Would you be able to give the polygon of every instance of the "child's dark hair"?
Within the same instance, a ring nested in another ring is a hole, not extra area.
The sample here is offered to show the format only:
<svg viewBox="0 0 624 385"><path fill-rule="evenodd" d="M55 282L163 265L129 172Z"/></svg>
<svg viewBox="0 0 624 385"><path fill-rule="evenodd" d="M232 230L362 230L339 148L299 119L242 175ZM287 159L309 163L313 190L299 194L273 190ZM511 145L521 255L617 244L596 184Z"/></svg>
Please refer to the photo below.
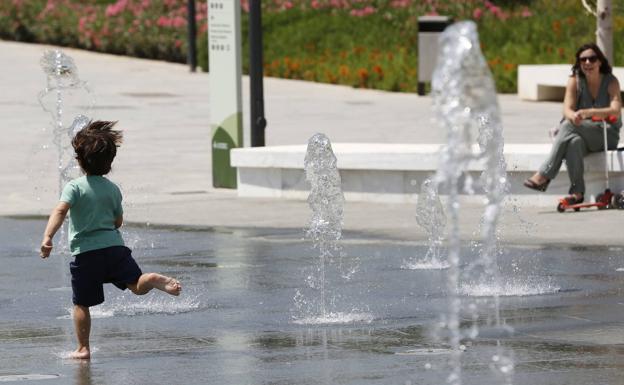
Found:
<svg viewBox="0 0 624 385"><path fill-rule="evenodd" d="M110 172L112 163L116 155L117 147L122 143L122 131L111 130L117 122L107 121L92 121L84 128L77 132L72 141L72 145L75 151L77 161L84 172L88 175L104 175Z"/></svg>

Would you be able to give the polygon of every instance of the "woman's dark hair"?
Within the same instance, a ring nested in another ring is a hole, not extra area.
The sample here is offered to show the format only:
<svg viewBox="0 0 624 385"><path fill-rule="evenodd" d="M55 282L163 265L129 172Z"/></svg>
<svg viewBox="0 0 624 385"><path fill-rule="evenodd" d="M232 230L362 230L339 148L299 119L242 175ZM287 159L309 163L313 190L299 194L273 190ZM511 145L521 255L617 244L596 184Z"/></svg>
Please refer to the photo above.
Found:
<svg viewBox="0 0 624 385"><path fill-rule="evenodd" d="M80 166L87 175L104 175L110 172L112 163L116 155L117 147L122 143L122 131L112 130L113 126L118 122L106 121L92 121L84 128L77 132L72 141L72 145L75 151L77 160Z"/></svg>
<svg viewBox="0 0 624 385"><path fill-rule="evenodd" d="M593 50L600 61L601 65L599 71L604 74L608 74L612 73L612 68L609 63L607 59L599 47L594 43L586 43L581 46L576 52L575 57L575 62L572 68L572 72L573 76L585 76L581 69L581 64L579 58L581 53L586 50L589 49Z"/></svg>

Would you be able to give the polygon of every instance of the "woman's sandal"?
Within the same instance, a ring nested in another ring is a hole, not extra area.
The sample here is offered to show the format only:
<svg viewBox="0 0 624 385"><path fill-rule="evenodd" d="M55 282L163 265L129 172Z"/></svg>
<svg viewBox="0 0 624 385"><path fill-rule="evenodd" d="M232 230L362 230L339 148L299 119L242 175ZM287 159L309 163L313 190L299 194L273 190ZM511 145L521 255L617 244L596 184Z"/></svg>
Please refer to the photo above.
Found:
<svg viewBox="0 0 624 385"><path fill-rule="evenodd" d="M574 195L571 195L564 198L563 198L565 201L567 205L573 205L582 203L584 200L584 195L582 195L579 197L578 197Z"/></svg>
<svg viewBox="0 0 624 385"><path fill-rule="evenodd" d="M538 191L545 192L547 189L550 182L549 178L544 182L540 184L536 183L528 177L523 183L524 186L531 189Z"/></svg>

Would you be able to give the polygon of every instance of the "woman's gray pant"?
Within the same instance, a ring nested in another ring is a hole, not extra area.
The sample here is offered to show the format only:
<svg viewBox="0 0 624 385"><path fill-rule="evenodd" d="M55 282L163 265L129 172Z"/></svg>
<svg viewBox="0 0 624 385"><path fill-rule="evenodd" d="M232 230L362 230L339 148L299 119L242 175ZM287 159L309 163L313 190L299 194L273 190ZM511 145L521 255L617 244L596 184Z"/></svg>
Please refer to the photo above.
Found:
<svg viewBox="0 0 624 385"><path fill-rule="evenodd" d="M590 152L604 151L603 127L601 122L596 122L589 120L584 120L577 126L566 119L561 123L549 156L539 169L539 173L550 180L556 177L565 158L571 185L569 191L570 194L578 193L585 194L585 185L583 176L584 172L584 163L583 158ZM607 146L610 151L616 149L619 139L619 131L608 124L607 133Z"/></svg>

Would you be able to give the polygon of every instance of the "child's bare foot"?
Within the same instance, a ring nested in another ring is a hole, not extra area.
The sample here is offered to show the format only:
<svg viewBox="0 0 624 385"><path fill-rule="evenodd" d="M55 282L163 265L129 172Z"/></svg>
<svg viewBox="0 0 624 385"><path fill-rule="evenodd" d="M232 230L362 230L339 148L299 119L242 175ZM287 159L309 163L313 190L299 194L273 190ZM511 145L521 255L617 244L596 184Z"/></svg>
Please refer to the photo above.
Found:
<svg viewBox="0 0 624 385"><path fill-rule="evenodd" d="M182 288L180 282L170 277L159 274L154 273L153 280L152 282L155 287L169 294L176 296L180 294Z"/></svg>
<svg viewBox="0 0 624 385"><path fill-rule="evenodd" d="M82 359L86 360L90 359L90 352L89 348L85 347L80 347L70 354L69 357L75 359Z"/></svg>

